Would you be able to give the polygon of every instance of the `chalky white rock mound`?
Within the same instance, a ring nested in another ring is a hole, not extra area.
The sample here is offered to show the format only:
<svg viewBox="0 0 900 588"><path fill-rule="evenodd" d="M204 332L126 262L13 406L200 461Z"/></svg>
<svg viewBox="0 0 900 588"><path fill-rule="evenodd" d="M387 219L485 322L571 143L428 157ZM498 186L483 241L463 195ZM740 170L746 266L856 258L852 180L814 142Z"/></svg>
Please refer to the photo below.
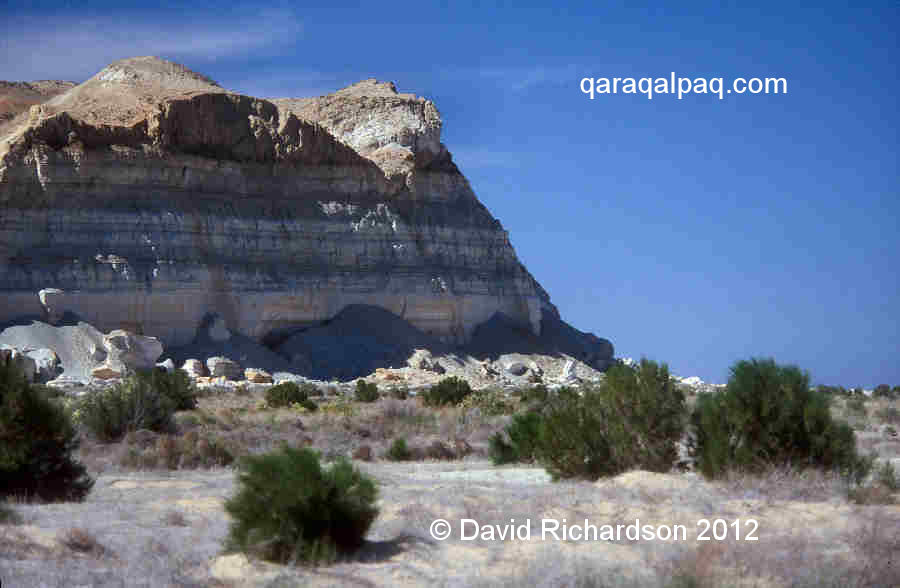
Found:
<svg viewBox="0 0 900 588"><path fill-rule="evenodd" d="M382 307L444 343L465 344L478 326L500 312L536 337L546 316L558 321L558 314L545 292L518 260L502 226L477 199L440 140L441 118L431 101L397 92L393 85L368 80L322 98L269 101L232 93L180 65L144 56L115 62L87 81L19 115L0 129L0 324L27 315L51 321L70 312L103 331L122 329L157 337L167 346L189 344L205 315L217 313L231 332L271 343L336 316L343 308L356 304ZM601 363L613 357L607 341L596 355Z"/></svg>

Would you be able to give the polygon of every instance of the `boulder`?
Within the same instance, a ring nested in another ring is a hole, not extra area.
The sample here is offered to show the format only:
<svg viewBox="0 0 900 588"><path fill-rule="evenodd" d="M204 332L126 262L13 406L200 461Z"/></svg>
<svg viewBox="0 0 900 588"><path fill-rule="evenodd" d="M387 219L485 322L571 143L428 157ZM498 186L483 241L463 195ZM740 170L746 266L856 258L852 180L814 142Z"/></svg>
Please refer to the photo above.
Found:
<svg viewBox="0 0 900 588"><path fill-rule="evenodd" d="M190 378L194 379L208 376L208 372L203 362L197 359L187 359L180 369L186 372Z"/></svg>
<svg viewBox="0 0 900 588"><path fill-rule="evenodd" d="M38 293L39 300L47 316L49 324L55 324L61 319L63 314L62 310L54 301L64 295L63 290L56 288L46 288L40 290Z"/></svg>
<svg viewBox="0 0 900 588"><path fill-rule="evenodd" d="M118 328L103 336L104 346L108 354L106 361L110 366L119 371L154 369L157 360L163 352L163 347L159 340L154 337L138 335Z"/></svg>
<svg viewBox="0 0 900 588"><path fill-rule="evenodd" d="M92 344L88 354L89 358L94 361L99 363L105 361L108 355L106 349L101 346L102 345Z"/></svg>
<svg viewBox="0 0 900 588"><path fill-rule="evenodd" d="M236 362L224 357L217 356L206 359L206 365L212 378L216 378L223 377L229 380L240 380L243 375L240 365Z"/></svg>
<svg viewBox="0 0 900 588"><path fill-rule="evenodd" d="M576 372L576 363L573 359L568 359L565 364L562 370L560 377L560 381L564 383L570 383L574 382L578 380Z"/></svg>
<svg viewBox="0 0 900 588"><path fill-rule="evenodd" d="M446 372L445 368L433 358L431 352L425 349L416 349L413 354L407 361L407 363L410 367L421 370L441 374Z"/></svg>
<svg viewBox="0 0 900 588"><path fill-rule="evenodd" d="M102 380L119 379L123 377L123 373L107 365L103 365L92 369L91 372L91 376L96 379Z"/></svg>
<svg viewBox="0 0 900 588"><path fill-rule="evenodd" d="M26 351L27 356L34 360L36 368L35 377L35 381L42 383L46 383L55 378L62 373L62 368L60 360L57 354L51 349L44 348Z"/></svg>
<svg viewBox="0 0 900 588"><path fill-rule="evenodd" d="M157 367L165 369L167 372L172 373L174 372L176 368L174 362L170 357L164 361L156 364Z"/></svg>
<svg viewBox="0 0 900 588"><path fill-rule="evenodd" d="M515 362L510 362L505 365L504 368L507 373L514 376L524 376L528 372L528 368L523 362L513 361Z"/></svg>
<svg viewBox="0 0 900 588"><path fill-rule="evenodd" d="M273 376L266 371L252 368L248 368L244 370L244 377L247 381L255 383L273 383Z"/></svg>

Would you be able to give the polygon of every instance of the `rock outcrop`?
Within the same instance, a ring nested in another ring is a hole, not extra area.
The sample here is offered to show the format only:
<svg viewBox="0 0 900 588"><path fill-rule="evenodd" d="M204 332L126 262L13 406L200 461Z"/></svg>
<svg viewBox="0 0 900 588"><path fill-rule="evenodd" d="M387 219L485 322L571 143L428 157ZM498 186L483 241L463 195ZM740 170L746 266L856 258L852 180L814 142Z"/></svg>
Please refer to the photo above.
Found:
<svg viewBox="0 0 900 588"><path fill-rule="evenodd" d="M184 67L154 58L131 58L114 63L89 80L29 109L0 130L0 324L27 314L58 324L66 316L76 316L103 331L122 329L159 338L167 347L194 344L197 326L215 315L209 335L223 346L244 337L276 346L299 330L320 325L351 305L370 305L386 310L446 345L469 343L476 328L498 314L535 338L545 323L560 319L547 294L520 263L500 223L481 204L440 140L441 120L435 104L371 79L319 98L269 101L232 93ZM600 364L613 356L602 344L595 350Z"/></svg>

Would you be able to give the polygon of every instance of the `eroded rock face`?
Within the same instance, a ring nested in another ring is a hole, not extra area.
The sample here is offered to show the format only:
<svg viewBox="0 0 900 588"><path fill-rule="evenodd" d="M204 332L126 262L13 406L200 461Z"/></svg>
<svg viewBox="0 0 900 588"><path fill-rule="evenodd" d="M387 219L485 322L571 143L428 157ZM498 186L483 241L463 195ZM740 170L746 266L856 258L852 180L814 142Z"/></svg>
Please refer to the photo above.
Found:
<svg viewBox="0 0 900 588"><path fill-rule="evenodd" d="M0 277L0 322L22 315L42 315L51 323L70 313L104 331L122 329L159 338L166 346L190 344L203 317L215 312L224 322L217 331L262 339L281 337L332 318L349 305L376 305L408 321L419 330L446 343L467 343L476 327L499 312L535 335L541 331L542 316L558 316L546 293L519 262L502 226L482 205L440 141L441 119L434 104L371 79L319 99L269 101L230 93L212 81L181 66L153 58L135 58L115 63L84 83L33 108L19 123L0 130Z"/></svg>

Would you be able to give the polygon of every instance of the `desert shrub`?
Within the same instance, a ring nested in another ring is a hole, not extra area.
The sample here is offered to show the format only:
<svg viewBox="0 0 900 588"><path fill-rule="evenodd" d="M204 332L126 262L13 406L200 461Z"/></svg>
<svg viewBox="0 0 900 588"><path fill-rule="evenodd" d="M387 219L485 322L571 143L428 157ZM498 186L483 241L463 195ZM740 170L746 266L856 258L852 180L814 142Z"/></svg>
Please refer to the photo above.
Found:
<svg viewBox="0 0 900 588"><path fill-rule="evenodd" d="M457 457L456 453L443 442L439 440L435 440L426 446L422 452L426 458L440 460L451 460Z"/></svg>
<svg viewBox="0 0 900 588"><path fill-rule="evenodd" d="M882 384L875 387L873 391L873 398L885 398L891 400L896 398L895 391L900 391L900 388L895 387L893 390L889 385Z"/></svg>
<svg viewBox="0 0 900 588"><path fill-rule="evenodd" d="M671 379L666 365L643 359L637 366L614 365L607 371L605 380L595 387L585 389L581 395L562 389L542 412L535 455L553 479L568 478L596 479L602 476L615 475L632 468L640 468L652 471L669 471L677 456L676 443L684 430L684 396Z"/></svg>
<svg viewBox="0 0 900 588"><path fill-rule="evenodd" d="M148 443L141 444L136 435L129 434L125 436L126 449L119 459L119 464L125 468L144 469L164 468L173 470L182 469L208 468L216 466L227 466L235 460L235 451L230 444L215 436L202 436L195 431L189 431L180 437L166 435L160 436Z"/></svg>
<svg viewBox="0 0 900 588"><path fill-rule="evenodd" d="M296 382L290 381L286 381L268 388L265 393L265 399L268 406L274 408L287 407L295 403L302 403L309 399L309 389L305 387L301 388Z"/></svg>
<svg viewBox="0 0 900 588"><path fill-rule="evenodd" d="M0 502L0 525L16 525L22 523L22 517L5 502Z"/></svg>
<svg viewBox="0 0 900 588"><path fill-rule="evenodd" d="M75 527L68 529L62 536L60 540L61 544L74 551L97 557L102 557L108 553L108 549L101 544L91 533L84 529Z"/></svg>
<svg viewBox="0 0 900 588"><path fill-rule="evenodd" d="M886 406L876 411L875 416L884 423L900 424L900 409L894 406Z"/></svg>
<svg viewBox="0 0 900 588"><path fill-rule="evenodd" d="M425 391L423 395L424 403L428 406L436 406L456 405L463 401L464 398L473 392L467 381L456 376L445 378Z"/></svg>
<svg viewBox="0 0 900 588"><path fill-rule="evenodd" d="M376 383L368 383L361 379L356 381L355 400L359 402L369 403L377 401L379 397L378 389Z"/></svg>
<svg viewBox="0 0 900 588"><path fill-rule="evenodd" d="M900 481L891 462L886 461L875 471L875 482L893 492L897 492L900 488Z"/></svg>
<svg viewBox="0 0 900 588"><path fill-rule="evenodd" d="M846 423L833 420L829 408L829 397L820 391L809 389L809 375L794 366L779 366L772 359L761 360L738 361L731 369L731 374L724 392L700 393L691 418L696 436L693 449L700 471L708 477L718 477L731 469L760 471L774 465L789 464L800 467L810 465L843 471L849 478L858 479L868 473L865 461L857 455L853 430Z"/></svg>
<svg viewBox="0 0 900 588"><path fill-rule="evenodd" d="M169 372L163 368L157 368L152 370L140 371L135 374L136 378L143 380L152 388L164 396L170 399L176 411L187 410L194 410L197 406L197 398L196 389L186 372L179 369Z"/></svg>
<svg viewBox="0 0 900 588"><path fill-rule="evenodd" d="M313 564L332 561L339 555L350 552L362 545L365 535L377 516L377 489L373 480L359 471L346 459L340 458L329 468L322 468L318 452L305 448L298 449L285 446L278 451L262 455L245 457L240 461L238 493L226 502L225 509L233 519L225 545L226 551L241 551L275 562Z"/></svg>
<svg viewBox="0 0 900 588"><path fill-rule="evenodd" d="M397 386L389 389L388 394L389 397L401 401L409 399L409 391L407 387L403 386Z"/></svg>
<svg viewBox="0 0 900 588"><path fill-rule="evenodd" d="M841 386L835 386L819 385L816 389L819 393L832 396L848 397L851 395L851 391Z"/></svg>
<svg viewBox="0 0 900 588"><path fill-rule="evenodd" d="M82 500L89 492L94 482L88 475L85 467L71 456L79 444L76 429L68 412L59 404L44 396L40 390L31 386L17 367L10 362L0 361L0 496L19 496L46 501Z"/></svg>
<svg viewBox="0 0 900 588"><path fill-rule="evenodd" d="M314 412L318 410L318 404L311 399L307 398L307 399L300 402L291 403L291 409L303 412L302 411Z"/></svg>
<svg viewBox="0 0 900 588"><path fill-rule="evenodd" d="M849 412L854 413L858 415L865 415L866 410L865 407L865 396L853 396L848 398L846 402L846 407Z"/></svg>
<svg viewBox="0 0 900 588"><path fill-rule="evenodd" d="M495 465L519 462L530 463L534 461L535 454L539 441L541 421L541 415L537 412L527 412L514 415L510 424L505 427L504 431L495 433L489 440L489 456Z"/></svg>
<svg viewBox="0 0 900 588"><path fill-rule="evenodd" d="M484 416L493 416L513 413L514 407L502 390L494 388L489 388L477 391L474 391L463 399L459 405L463 410L479 409Z"/></svg>
<svg viewBox="0 0 900 588"><path fill-rule="evenodd" d="M542 384L533 386L520 388L515 391L515 393L520 399L523 404L542 405L547 402L550 396L550 392L546 386Z"/></svg>
<svg viewBox="0 0 900 588"><path fill-rule="evenodd" d="M157 432L168 432L174 428L173 416L176 409L175 400L163 393L152 385L152 380L142 375L132 374L118 385L87 394L76 403L76 412L80 423L93 433L99 441L116 441L130 431L145 429Z"/></svg>
<svg viewBox="0 0 900 588"><path fill-rule="evenodd" d="M405 438L395 438L385 455L389 460L396 461L409 461L412 457L412 453L408 447Z"/></svg>

